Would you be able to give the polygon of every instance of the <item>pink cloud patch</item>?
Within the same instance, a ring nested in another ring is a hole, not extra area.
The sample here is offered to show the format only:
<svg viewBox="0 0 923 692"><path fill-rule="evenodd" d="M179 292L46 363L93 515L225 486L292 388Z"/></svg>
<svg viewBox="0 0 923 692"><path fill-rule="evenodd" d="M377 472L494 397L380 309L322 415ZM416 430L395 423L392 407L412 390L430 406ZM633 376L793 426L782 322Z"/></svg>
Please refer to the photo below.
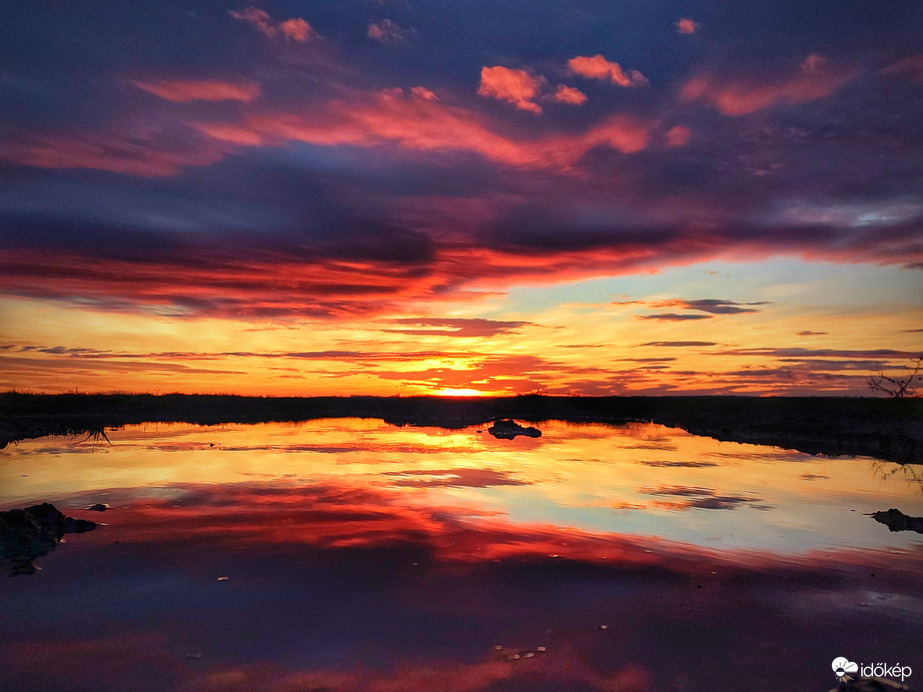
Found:
<svg viewBox="0 0 923 692"><path fill-rule="evenodd" d="M691 130L687 127L680 125L678 125L671 128L666 134L666 142L668 147L680 147L685 145L691 135Z"/></svg>
<svg viewBox="0 0 923 692"><path fill-rule="evenodd" d="M558 86L552 97L554 101L572 105L580 105L587 101L587 97L584 93L573 87L567 86L562 84Z"/></svg>
<svg viewBox="0 0 923 692"><path fill-rule="evenodd" d="M679 33L686 35L690 35L695 33L699 25L691 19L687 18L680 18L675 24Z"/></svg>
<svg viewBox="0 0 923 692"><path fill-rule="evenodd" d="M131 82L135 87L164 99L172 102L183 103L199 100L204 101L235 101L250 102L257 98L261 95L261 87L255 82L231 82L216 80L164 80L146 81L132 80Z"/></svg>
<svg viewBox="0 0 923 692"><path fill-rule="evenodd" d="M258 31L268 38L282 37L299 42L306 42L309 38L317 35L307 21L301 18L293 18L282 21L276 21L267 11L251 6L242 10L229 12L231 16L252 26Z"/></svg>
<svg viewBox="0 0 923 692"><path fill-rule="evenodd" d="M405 42L410 36L412 32L401 27L390 19L385 19L378 23L370 23L367 30L367 36L371 39L387 45L396 45Z"/></svg>
<svg viewBox="0 0 923 692"><path fill-rule="evenodd" d="M541 107L532 101L538 94L544 81L542 77L536 77L524 70L511 69L501 66L484 67L481 72L481 82L477 93L482 96L504 101L511 103L519 109L535 113L542 113Z"/></svg>
<svg viewBox="0 0 923 692"><path fill-rule="evenodd" d="M311 34L312 30L308 22L301 18L294 18L283 21L279 26L281 33L289 39L301 42L305 42Z"/></svg>
<svg viewBox="0 0 923 692"><path fill-rule="evenodd" d="M905 74L910 75L918 83L923 84L923 53L921 53L901 60L884 68L881 72L885 74Z"/></svg>
<svg viewBox="0 0 923 692"><path fill-rule="evenodd" d="M435 101L439 98L430 90L421 86L411 87L411 93L414 97L428 101Z"/></svg>
<svg viewBox="0 0 923 692"><path fill-rule="evenodd" d="M601 53L594 56L576 56L568 61L568 67L571 73L590 79L609 81L613 84L624 87L638 86L648 84L648 80L638 70L631 70L626 73L619 63L607 61Z"/></svg>
<svg viewBox="0 0 923 692"><path fill-rule="evenodd" d="M273 37L277 34L276 23L266 11L252 6L239 11L230 11L231 16L249 24L269 38Z"/></svg>
<svg viewBox="0 0 923 692"><path fill-rule="evenodd" d="M834 66L817 54L811 54L801 64L799 72L787 78L773 80L761 79L724 81L712 75L700 75L688 81L681 91L680 98L685 102L704 101L713 105L726 115L741 116L780 104L795 105L827 97L842 86L851 81L859 74L857 69L846 69Z"/></svg>

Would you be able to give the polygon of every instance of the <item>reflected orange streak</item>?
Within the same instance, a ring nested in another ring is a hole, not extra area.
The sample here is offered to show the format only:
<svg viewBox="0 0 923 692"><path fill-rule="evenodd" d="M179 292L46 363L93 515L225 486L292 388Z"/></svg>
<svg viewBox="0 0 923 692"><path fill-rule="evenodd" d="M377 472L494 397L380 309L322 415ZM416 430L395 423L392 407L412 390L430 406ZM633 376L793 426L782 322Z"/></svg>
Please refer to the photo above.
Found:
<svg viewBox="0 0 923 692"><path fill-rule="evenodd" d="M193 547L198 543L265 546L308 545L321 549L381 548L405 545L424 549L436 563L463 565L489 561L562 559L622 568L655 567L671 572L694 574L710 569L768 571L797 569L812 572L817 564L828 565L831 551L782 558L762 550L726 550L718 552L653 536L633 537L544 524L517 524L469 506L445 506L405 505L408 496L399 491L347 486L264 486L241 483L229 486L174 485L169 487L189 493L180 499L138 503L111 524L123 543L178 543ZM840 549L834 556L843 569L860 570L876 565L882 574L901 572L919 563L920 554L889 555L889 565L882 568L877 551ZM279 523L279 512L284 510L285 524Z"/></svg>

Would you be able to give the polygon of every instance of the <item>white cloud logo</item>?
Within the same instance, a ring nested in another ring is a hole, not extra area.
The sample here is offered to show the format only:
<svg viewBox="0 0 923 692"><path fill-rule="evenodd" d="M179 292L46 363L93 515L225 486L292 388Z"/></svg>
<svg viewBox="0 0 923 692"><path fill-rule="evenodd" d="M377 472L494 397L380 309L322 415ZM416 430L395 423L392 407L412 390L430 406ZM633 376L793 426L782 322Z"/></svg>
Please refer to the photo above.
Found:
<svg viewBox="0 0 923 692"><path fill-rule="evenodd" d="M832 669L840 682L845 682L852 679L846 673L856 673L859 668L857 663L851 662L846 657L837 657L832 662Z"/></svg>

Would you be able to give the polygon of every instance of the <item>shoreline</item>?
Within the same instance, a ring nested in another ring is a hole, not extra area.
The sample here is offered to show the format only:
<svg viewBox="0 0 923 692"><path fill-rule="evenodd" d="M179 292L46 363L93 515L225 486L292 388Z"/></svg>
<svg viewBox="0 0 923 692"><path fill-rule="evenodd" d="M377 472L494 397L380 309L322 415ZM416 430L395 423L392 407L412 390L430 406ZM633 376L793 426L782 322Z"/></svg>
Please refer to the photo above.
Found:
<svg viewBox="0 0 923 692"><path fill-rule="evenodd" d="M324 418L376 418L397 426L424 426L457 428L483 424L505 417L534 423L548 420L619 425L629 422L650 422L683 429L693 434L724 441L768 445L831 456L869 456L900 463L923 463L923 399L804 397L681 396L671 397L581 397L529 395L498 398L478 397L376 397L372 396L328 397L262 397L192 394L32 394L9 392L0 394L0 449L19 441L50 435L104 434L106 429L148 422L180 422L209 425L230 423L292 422Z"/></svg>

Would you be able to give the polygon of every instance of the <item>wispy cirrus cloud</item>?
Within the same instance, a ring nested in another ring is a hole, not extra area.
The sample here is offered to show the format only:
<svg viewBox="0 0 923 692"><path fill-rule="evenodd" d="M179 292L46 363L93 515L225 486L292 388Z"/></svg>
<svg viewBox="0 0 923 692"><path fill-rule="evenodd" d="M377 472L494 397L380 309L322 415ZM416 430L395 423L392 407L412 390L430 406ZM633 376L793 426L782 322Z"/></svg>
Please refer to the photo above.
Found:
<svg viewBox="0 0 923 692"><path fill-rule="evenodd" d="M310 38L319 36L304 18L292 18L280 21L273 18L266 10L252 6L239 10L229 10L231 16L250 25L268 38L282 38L299 42L305 42Z"/></svg>
<svg viewBox="0 0 923 692"><path fill-rule="evenodd" d="M410 39L415 33L412 29L405 29L390 19L385 19L380 22L369 24L366 33L367 37L380 43L387 45L398 45L403 43Z"/></svg>
<svg viewBox="0 0 923 692"><path fill-rule="evenodd" d="M502 133L499 125L486 116L466 108L441 103L427 88L416 87L408 91L398 88L317 105L310 112L296 113L265 110L248 113L237 123L198 122L193 127L221 141L242 146L256 146L295 141L327 146L345 145L368 148L393 144L409 152L468 151L496 162L516 166L566 169L575 164L590 149L603 146L625 153L635 153L647 147L656 122L624 114L608 116L582 133L548 135L530 138L514 138ZM538 86L527 72L502 69L500 78L488 77L489 86L484 95L512 102L523 110L539 113L541 108L527 99L538 94ZM523 72L508 81L508 72Z"/></svg>
<svg viewBox="0 0 923 692"><path fill-rule="evenodd" d="M640 345L642 346L665 347L708 347L718 345L714 342L700 341L656 341L654 342L648 342Z"/></svg>
<svg viewBox="0 0 923 692"><path fill-rule="evenodd" d="M718 355L740 355L797 358L803 357L814 358L879 359L899 359L915 357L920 354L909 351L902 351L890 349L864 350L785 348L763 347L765 348L749 348L731 349L718 352Z"/></svg>
<svg viewBox="0 0 923 692"><path fill-rule="evenodd" d="M258 83L250 81L243 81L235 82L219 80L176 80L163 79L159 80L131 80L131 84L142 90L169 101L179 103L187 103L193 101L239 101L248 103L259 97L263 91Z"/></svg>
<svg viewBox="0 0 923 692"><path fill-rule="evenodd" d="M647 320L670 321L686 321L693 320L712 319L711 315L688 314L666 313L657 313L659 314L637 315L637 319Z"/></svg>
<svg viewBox="0 0 923 692"><path fill-rule="evenodd" d="M859 75L859 69L836 65L816 54L811 54L803 61L795 74L771 78L722 78L716 75L702 74L691 79L681 88L680 97L682 102L704 101L714 106L726 115L738 117L778 105L798 105L827 97Z"/></svg>
<svg viewBox="0 0 923 692"><path fill-rule="evenodd" d="M723 299L670 299L657 301L613 301L612 305L636 306L651 308L660 308L675 307L689 310L709 313L708 315L665 313L636 316L640 319L652 319L680 321L687 320L707 319L714 315L733 315L754 313L761 312L753 306L769 305L767 301L750 302L746 303Z"/></svg>
<svg viewBox="0 0 923 692"><path fill-rule="evenodd" d="M231 150L227 143L179 124L165 122L160 125L135 126L131 123L119 124L111 131L70 131L66 130L24 133L12 140L0 142L0 157L15 164L48 169L92 169L134 176L157 178L174 176L187 166L207 166L224 159Z"/></svg>
<svg viewBox="0 0 923 692"><path fill-rule="evenodd" d="M456 337L491 337L504 334L515 333L528 326L533 326L533 323L525 321L502 321L478 318L436 318L422 317L420 318L402 318L391 320L391 323L404 326L400 328L383 329L383 331L415 335L436 335Z"/></svg>
<svg viewBox="0 0 923 692"><path fill-rule="evenodd" d="M893 74L908 75L918 83L923 84L923 53L919 54L913 55L891 64L881 70L882 74Z"/></svg>
<svg viewBox="0 0 923 692"><path fill-rule="evenodd" d="M750 313L760 312L751 306L761 306L770 304L766 301L743 303L730 300L718 299L700 299L690 300L676 299L678 300L662 301L650 304L655 307L670 307L675 306L690 310L696 310L716 314L724 315Z"/></svg>

